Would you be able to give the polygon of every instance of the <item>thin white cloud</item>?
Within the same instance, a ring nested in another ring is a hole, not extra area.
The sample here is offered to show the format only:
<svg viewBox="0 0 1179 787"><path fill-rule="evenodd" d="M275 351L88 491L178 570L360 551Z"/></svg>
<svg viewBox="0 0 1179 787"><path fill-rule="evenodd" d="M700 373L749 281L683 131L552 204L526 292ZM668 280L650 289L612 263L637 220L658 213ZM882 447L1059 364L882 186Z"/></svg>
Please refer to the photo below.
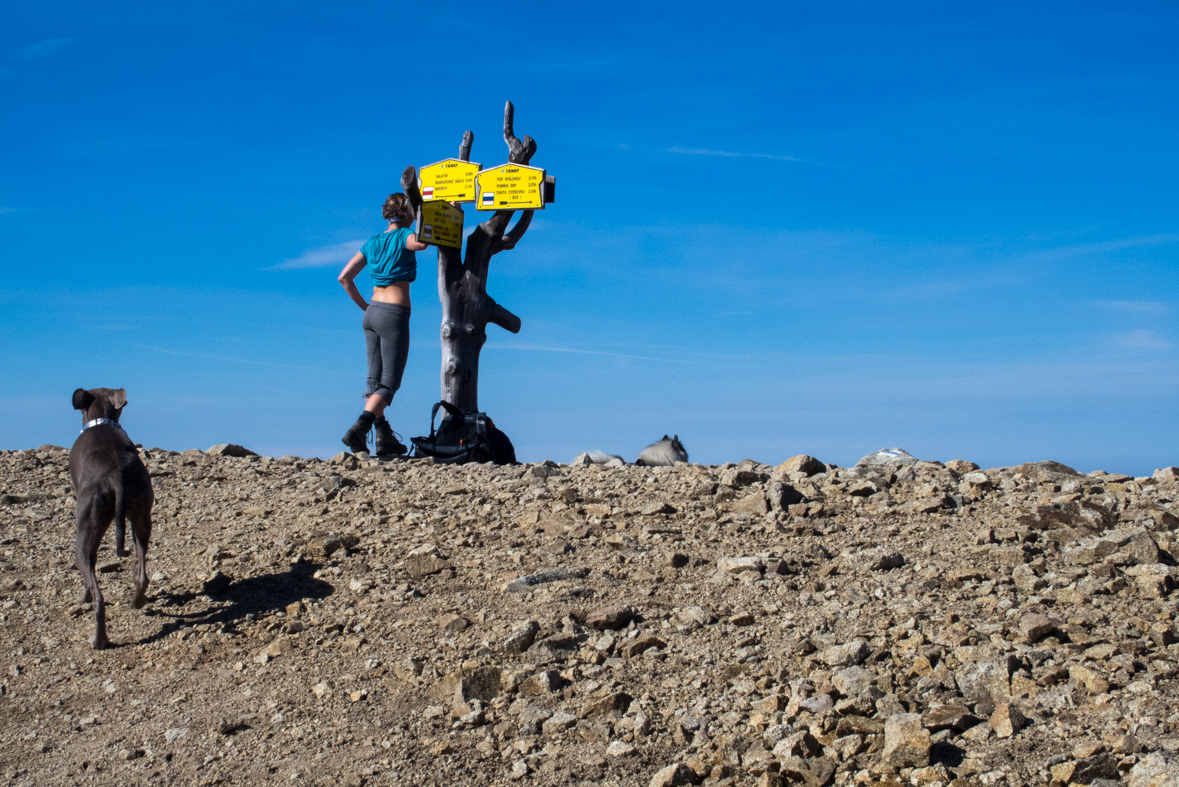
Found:
<svg viewBox="0 0 1179 787"><path fill-rule="evenodd" d="M669 361L672 359L624 354L604 351L547 346L512 344L489 343L484 346L490 349L515 350L583 354L652 361Z"/></svg>
<svg viewBox="0 0 1179 787"><path fill-rule="evenodd" d="M0 215L16 212L16 208L8 207L0 207Z"/></svg>
<svg viewBox="0 0 1179 787"><path fill-rule="evenodd" d="M362 239L339 243L307 250L297 257L288 259L281 263L262 269L267 271L290 270L334 266L341 266L348 262L366 241Z"/></svg>
<svg viewBox="0 0 1179 787"><path fill-rule="evenodd" d="M1055 261L1090 254L1104 253L1148 246L1162 246L1179 242L1179 233L1172 233L1147 236L1137 236L1110 241L1060 247L1029 255L1026 259L1042 261Z"/></svg>
<svg viewBox="0 0 1179 787"><path fill-rule="evenodd" d="M1173 344L1159 336L1154 330L1140 329L1117 336L1117 343L1123 347L1156 351L1167 351L1173 348Z"/></svg>
<svg viewBox="0 0 1179 787"><path fill-rule="evenodd" d="M29 62L45 58L53 55L67 47L74 41L70 38L50 38L22 48L10 56L10 60L18 62Z"/></svg>
<svg viewBox="0 0 1179 787"><path fill-rule="evenodd" d="M1107 311L1142 314L1160 314L1169 311L1169 306L1165 303L1157 301L1097 301L1097 307Z"/></svg>
<svg viewBox="0 0 1179 787"><path fill-rule="evenodd" d="M712 156L729 157L752 158L760 158L776 160L799 162L803 160L795 157L761 153L743 153L715 150L704 148L691 148L673 147L668 149L669 152L686 155Z"/></svg>

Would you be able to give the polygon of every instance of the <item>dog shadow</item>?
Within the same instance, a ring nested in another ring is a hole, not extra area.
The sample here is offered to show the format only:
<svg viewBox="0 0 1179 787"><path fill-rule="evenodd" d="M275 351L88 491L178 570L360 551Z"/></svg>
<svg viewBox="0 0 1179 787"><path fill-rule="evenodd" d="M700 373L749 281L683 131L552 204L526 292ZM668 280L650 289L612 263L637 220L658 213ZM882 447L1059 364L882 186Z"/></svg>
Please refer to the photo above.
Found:
<svg viewBox="0 0 1179 787"><path fill-rule="evenodd" d="M161 640L180 630L203 624L209 624L231 629L251 616L257 617L266 613L283 610L292 603L304 600L319 600L330 596L335 588L329 583L312 576L322 566L316 563L302 562L291 566L290 571L247 577L231 582L223 588L205 588L200 591L179 593L162 593L153 599L150 608L144 611L145 616L170 618L157 632L140 640L137 644L147 644ZM170 608L182 608L201 596L207 596L216 601L229 603L201 612L187 613Z"/></svg>

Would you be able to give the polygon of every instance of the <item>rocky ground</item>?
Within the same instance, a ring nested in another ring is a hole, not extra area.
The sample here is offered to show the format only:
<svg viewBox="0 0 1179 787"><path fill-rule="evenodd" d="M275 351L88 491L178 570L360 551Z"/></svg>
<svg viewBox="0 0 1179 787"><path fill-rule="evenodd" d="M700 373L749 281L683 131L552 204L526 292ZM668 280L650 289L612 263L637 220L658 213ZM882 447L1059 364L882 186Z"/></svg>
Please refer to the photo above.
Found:
<svg viewBox="0 0 1179 787"><path fill-rule="evenodd" d="M435 466L424 460L384 462L344 455L328 461L250 456L232 446L203 451L143 450L156 492L148 607L131 609L130 560L115 559L110 533L100 557L112 650L92 651L93 614L76 603L81 587L73 556L74 504L64 448L0 452L1 771L7 784L199 784L232 783L475 785L875 785L1174 784L1179 756L1179 672L1172 551L1179 536L1179 471L1164 468L1150 478L1075 471L1050 462L981 471L968 462L928 463L901 456L876 458L897 463L844 469L799 456L778 467L755 464L653 468L587 465Z"/></svg>

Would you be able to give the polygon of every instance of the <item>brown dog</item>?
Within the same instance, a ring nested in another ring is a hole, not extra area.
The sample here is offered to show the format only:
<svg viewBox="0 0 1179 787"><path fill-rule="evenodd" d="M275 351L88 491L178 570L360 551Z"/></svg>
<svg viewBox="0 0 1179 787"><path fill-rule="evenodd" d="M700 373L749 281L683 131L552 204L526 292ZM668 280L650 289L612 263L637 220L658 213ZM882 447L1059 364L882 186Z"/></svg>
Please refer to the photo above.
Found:
<svg viewBox="0 0 1179 787"><path fill-rule="evenodd" d="M98 650L110 645L106 634L104 601L96 579L97 551L112 518L116 523L116 554L122 557L128 554L124 548L125 519L130 518L136 547L135 589L133 605L137 610L146 604L146 554L151 533L151 512L154 500L150 476L139 457L137 448L118 423L126 399L125 390L101 388L86 390L78 388L73 395L73 407L83 412L84 428L70 451L69 467L77 501L77 530L76 549L77 565L83 576L84 592L79 603L93 603L97 626L91 644Z"/></svg>

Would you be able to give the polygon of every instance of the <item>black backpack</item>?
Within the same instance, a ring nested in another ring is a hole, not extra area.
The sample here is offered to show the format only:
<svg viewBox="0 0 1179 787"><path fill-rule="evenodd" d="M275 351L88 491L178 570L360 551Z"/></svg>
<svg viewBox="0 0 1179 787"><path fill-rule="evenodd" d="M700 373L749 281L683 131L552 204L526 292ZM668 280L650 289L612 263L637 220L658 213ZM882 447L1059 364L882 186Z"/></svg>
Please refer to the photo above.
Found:
<svg viewBox="0 0 1179 787"><path fill-rule="evenodd" d="M516 464L514 448L510 440L485 413L464 413L450 403L444 401L433 405L431 417L431 430L429 436L411 438L415 457L433 457L436 462L450 464L478 463L491 461L497 464ZM436 431L434 422L441 407L445 413Z"/></svg>

